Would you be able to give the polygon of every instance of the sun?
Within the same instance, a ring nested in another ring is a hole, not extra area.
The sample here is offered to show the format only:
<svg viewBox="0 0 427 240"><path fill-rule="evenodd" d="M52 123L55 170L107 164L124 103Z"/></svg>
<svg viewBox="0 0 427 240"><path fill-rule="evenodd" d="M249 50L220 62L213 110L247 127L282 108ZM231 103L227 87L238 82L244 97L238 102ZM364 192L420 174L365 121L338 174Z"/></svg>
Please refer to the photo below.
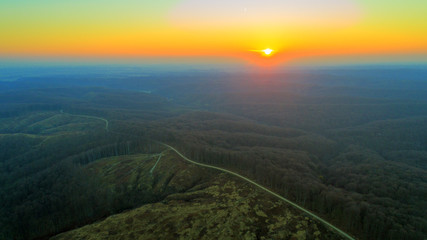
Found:
<svg viewBox="0 0 427 240"><path fill-rule="evenodd" d="M259 50L261 49L255 50L249 50L249 51L258 53L259 54L263 57L269 58L273 56L275 53L276 55L277 50L269 49L271 48L267 48L265 49Z"/></svg>
<svg viewBox="0 0 427 240"><path fill-rule="evenodd" d="M263 52L267 55L269 55L275 50L273 50L269 48L265 49L261 51Z"/></svg>

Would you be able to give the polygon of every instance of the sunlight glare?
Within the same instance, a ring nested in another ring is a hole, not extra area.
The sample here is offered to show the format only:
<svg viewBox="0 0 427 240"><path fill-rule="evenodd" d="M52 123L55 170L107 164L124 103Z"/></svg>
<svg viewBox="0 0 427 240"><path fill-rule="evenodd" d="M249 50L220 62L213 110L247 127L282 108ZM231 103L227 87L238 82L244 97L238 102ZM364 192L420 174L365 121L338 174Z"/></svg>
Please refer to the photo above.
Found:
<svg viewBox="0 0 427 240"><path fill-rule="evenodd" d="M268 48L263 50L262 50L266 55L270 55L273 51L272 49Z"/></svg>

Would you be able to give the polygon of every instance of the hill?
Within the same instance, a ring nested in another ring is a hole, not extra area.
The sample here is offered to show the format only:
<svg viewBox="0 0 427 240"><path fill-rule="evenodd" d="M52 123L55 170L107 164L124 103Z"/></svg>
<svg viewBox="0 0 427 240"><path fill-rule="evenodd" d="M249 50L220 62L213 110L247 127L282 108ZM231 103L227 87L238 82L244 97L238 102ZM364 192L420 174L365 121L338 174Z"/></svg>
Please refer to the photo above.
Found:
<svg viewBox="0 0 427 240"><path fill-rule="evenodd" d="M338 235L326 229L320 224L305 216L281 201L274 198L246 183L227 175L188 164L184 162L173 153L165 153L152 173L150 171L154 165L155 158L139 155L102 159L88 166L90 170L95 172L110 184L110 189L117 189L117 183L121 183L125 191L139 187L141 196L162 196L167 193L171 193L158 202L144 205L135 209L111 216L101 221L55 236L51 240L70 239L211 239L217 238L225 239L342 239ZM133 198L127 194L125 199Z"/></svg>

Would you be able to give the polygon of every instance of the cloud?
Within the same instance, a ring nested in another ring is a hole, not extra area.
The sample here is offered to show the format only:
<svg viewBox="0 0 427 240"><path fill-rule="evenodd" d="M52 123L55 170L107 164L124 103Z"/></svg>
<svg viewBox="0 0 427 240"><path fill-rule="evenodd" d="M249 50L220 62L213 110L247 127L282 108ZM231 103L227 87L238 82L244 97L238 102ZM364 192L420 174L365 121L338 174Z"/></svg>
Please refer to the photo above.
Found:
<svg viewBox="0 0 427 240"><path fill-rule="evenodd" d="M353 0L184 0L179 2L173 7L169 13L169 19L173 25L190 28L195 27L216 27L220 28L227 27L317 27L319 26L330 27L344 26L353 24L359 21L361 17L361 7Z"/></svg>

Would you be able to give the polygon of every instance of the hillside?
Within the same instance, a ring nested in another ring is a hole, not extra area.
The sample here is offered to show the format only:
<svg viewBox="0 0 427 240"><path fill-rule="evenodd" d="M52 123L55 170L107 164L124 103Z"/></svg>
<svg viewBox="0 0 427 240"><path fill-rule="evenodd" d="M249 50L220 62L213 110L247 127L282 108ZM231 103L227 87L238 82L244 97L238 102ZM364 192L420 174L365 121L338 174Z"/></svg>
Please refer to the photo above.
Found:
<svg viewBox="0 0 427 240"><path fill-rule="evenodd" d="M358 239L426 239L427 229L427 175L426 171L427 149L427 101L425 97L424 72L412 71L398 75L390 73L387 78L371 75L352 79L353 73L332 77L332 71L325 75L313 75L314 79L279 75L275 76L221 75L202 73L194 75L159 73L145 79L123 76L110 82L103 78L97 81L86 78L37 78L12 82L13 88L0 88L0 227L0 239L44 239L145 206L153 206L161 212L161 206L174 206L170 197L177 193L190 194L199 185L206 186L201 191L215 185L218 173L184 163L158 142L169 144L192 160L230 170L256 182L307 209ZM256 232L268 233L268 226L257 222L257 226L248 224ZM191 212L193 197L191 201L179 202L183 212ZM209 198L200 197L196 199L209 210ZM236 179L223 176L223 182L235 181L238 190L243 188ZM207 221L217 215L199 215ZM164 212L158 216L158 221L167 216ZM254 198L267 200L261 193ZM175 216L171 216L172 220L186 222ZM393 84L393 88L384 88L386 84Z"/></svg>
<svg viewBox="0 0 427 240"><path fill-rule="evenodd" d="M141 155L101 159L87 167L105 180L111 189L117 189L119 183L126 189L139 188L141 196L162 196L168 192L172 193L159 202L142 205L141 207L111 216L101 221L55 236L51 240L70 239L211 239L217 238L222 239L341 239L338 235L326 229L320 224L310 219L284 203L246 183L225 174L203 169L184 162L173 153L167 153L161 159L151 175L150 171L156 158ZM133 196L126 195L125 200Z"/></svg>

